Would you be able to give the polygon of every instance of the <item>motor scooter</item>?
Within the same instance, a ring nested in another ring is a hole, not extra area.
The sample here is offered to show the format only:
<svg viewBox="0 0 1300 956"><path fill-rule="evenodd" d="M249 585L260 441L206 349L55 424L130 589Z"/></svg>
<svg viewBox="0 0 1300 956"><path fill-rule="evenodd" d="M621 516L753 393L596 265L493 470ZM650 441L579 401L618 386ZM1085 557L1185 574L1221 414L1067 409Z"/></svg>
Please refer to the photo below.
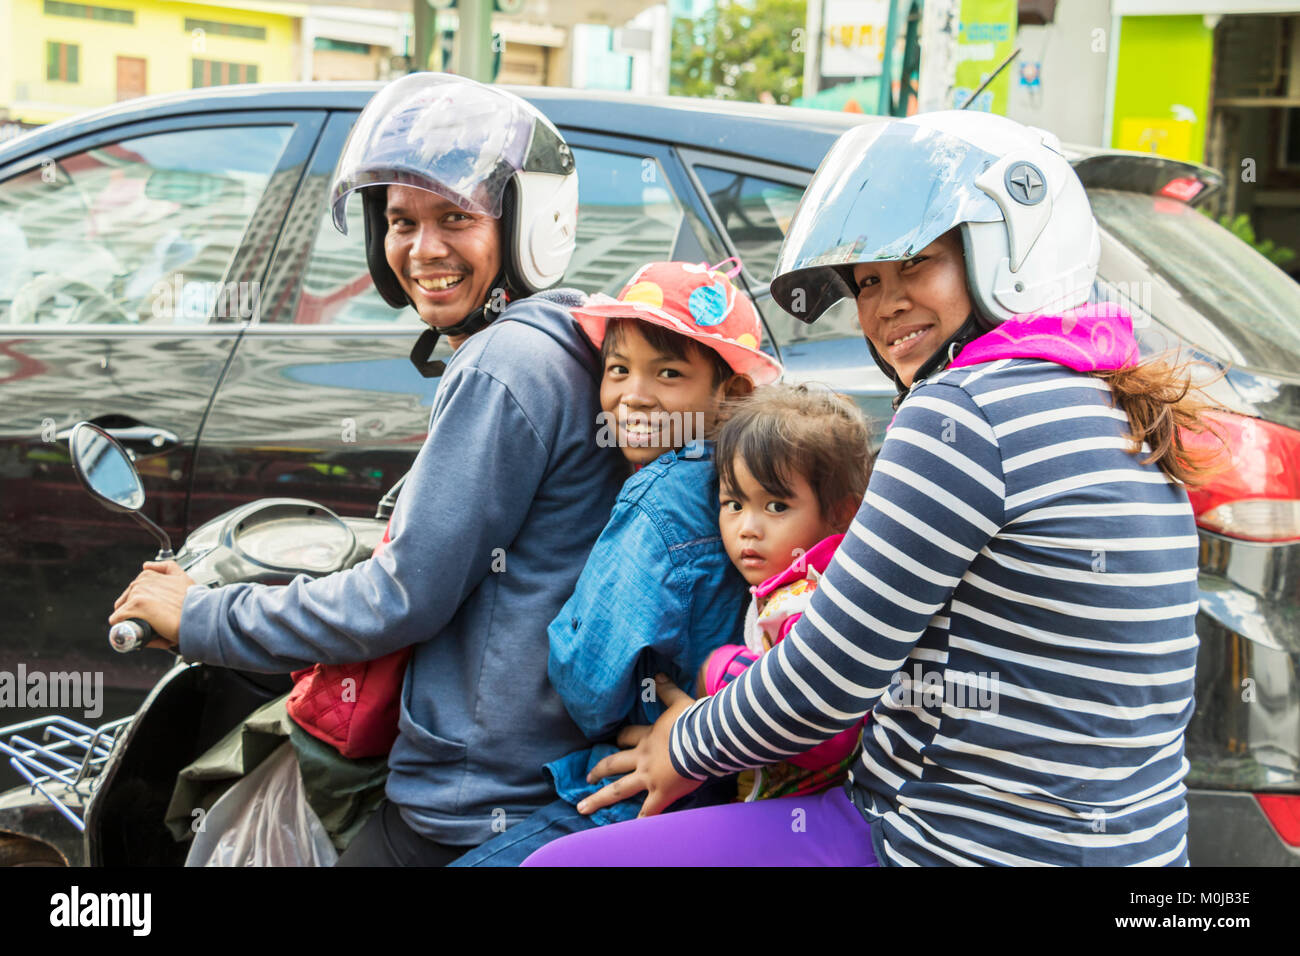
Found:
<svg viewBox="0 0 1300 956"><path fill-rule="evenodd" d="M135 714L93 728L61 714L0 728L0 750L27 783L0 794L0 865L145 866L183 865L189 845L175 840L163 819L179 771L201 755L261 705L291 690L291 678L188 662L177 655L177 664L158 681ZM69 434L69 451L75 475L89 493L111 511L129 514L153 534L161 546L155 560L175 560L197 583L212 587L238 582L285 584L302 573L314 578L346 569L370 557L383 534L404 477L382 498L374 518L340 517L324 506L302 499L266 498L232 509L194 530L174 556L167 533L141 512L146 494L130 453L102 429L82 421ZM113 650L130 654L154 639L148 622L133 620L116 624L108 636Z"/></svg>

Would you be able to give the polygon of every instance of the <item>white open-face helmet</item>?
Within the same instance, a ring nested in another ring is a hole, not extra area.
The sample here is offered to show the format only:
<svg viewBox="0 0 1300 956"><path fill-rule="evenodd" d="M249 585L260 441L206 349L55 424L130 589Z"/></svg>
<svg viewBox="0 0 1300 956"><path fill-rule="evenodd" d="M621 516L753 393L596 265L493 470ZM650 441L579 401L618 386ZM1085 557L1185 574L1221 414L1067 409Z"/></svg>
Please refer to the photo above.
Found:
<svg viewBox="0 0 1300 956"><path fill-rule="evenodd" d="M340 158L330 197L333 220L340 232L347 233L346 204L350 194L360 189L364 205L368 264L377 289L388 303L398 308L409 302L385 257L385 189L366 188L401 184L429 190L469 210L502 219L504 281L512 296L526 296L555 284L567 269L576 244L578 181L572 152L551 122L531 104L504 90L447 73L412 73L381 89L361 112Z"/></svg>
<svg viewBox="0 0 1300 956"><path fill-rule="evenodd" d="M1069 309L1086 303L1094 281L1100 252L1099 232L1083 187L1052 134L989 113L942 111L857 127L843 134L824 158L805 193L784 239L771 287L773 298L793 316L811 324L839 299L856 297L851 268L858 263L907 260L954 227L960 227L970 296L977 320L987 328L1018 314Z"/></svg>

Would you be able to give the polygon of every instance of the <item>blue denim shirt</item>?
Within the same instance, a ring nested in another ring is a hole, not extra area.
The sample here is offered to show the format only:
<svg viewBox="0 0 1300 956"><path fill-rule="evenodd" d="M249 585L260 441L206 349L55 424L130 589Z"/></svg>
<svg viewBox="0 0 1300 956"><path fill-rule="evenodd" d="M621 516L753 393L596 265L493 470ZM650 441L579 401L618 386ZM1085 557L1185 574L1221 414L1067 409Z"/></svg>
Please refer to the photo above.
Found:
<svg viewBox="0 0 1300 956"><path fill-rule="evenodd" d="M662 672L691 694L696 674L708 655L721 644L740 641L749 592L743 578L728 559L718 527L718 488L712 443L699 442L663 456L639 470L622 488L608 522L592 550L574 592L549 627L549 677L573 720L591 741L607 740L625 723L649 724L664 712L653 695L655 673ZM545 765L560 797L574 804L600 787L586 782L586 774L598 760L618 749L610 743L600 743ZM593 815L602 824L636 817L642 800L635 797Z"/></svg>

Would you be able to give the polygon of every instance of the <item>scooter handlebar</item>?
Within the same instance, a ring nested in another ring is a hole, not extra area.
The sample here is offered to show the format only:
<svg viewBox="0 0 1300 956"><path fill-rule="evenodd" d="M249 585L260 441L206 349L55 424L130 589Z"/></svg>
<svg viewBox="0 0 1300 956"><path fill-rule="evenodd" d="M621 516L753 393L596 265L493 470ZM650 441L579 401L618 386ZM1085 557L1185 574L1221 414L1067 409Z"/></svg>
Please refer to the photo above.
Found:
<svg viewBox="0 0 1300 956"><path fill-rule="evenodd" d="M147 645L154 637L153 629L150 624L142 619L129 619L113 626L109 633L109 643L114 650L120 653L125 653L137 650Z"/></svg>

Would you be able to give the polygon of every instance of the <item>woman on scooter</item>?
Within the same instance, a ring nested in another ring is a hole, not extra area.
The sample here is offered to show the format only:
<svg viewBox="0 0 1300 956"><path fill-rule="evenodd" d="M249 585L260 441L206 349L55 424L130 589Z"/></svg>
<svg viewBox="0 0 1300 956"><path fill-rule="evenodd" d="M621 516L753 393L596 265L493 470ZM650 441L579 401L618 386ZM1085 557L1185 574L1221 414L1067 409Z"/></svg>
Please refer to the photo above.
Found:
<svg viewBox="0 0 1300 956"><path fill-rule="evenodd" d="M771 291L787 312L810 323L841 297L855 297L862 330L878 362L897 384L900 402L857 516L802 618L784 641L718 693L696 701L664 681L659 692L669 711L651 728L629 728L619 741L629 747L593 768L593 779L627 773L579 805L588 813L644 789L643 819L573 835L538 850L527 865L615 864L868 865L1021 864L1186 865L1185 728L1193 710L1198 539L1184 486L1206 463L1181 443L1179 428L1207 429L1181 371L1160 363L1139 364L1130 319L1113 308L1086 306L1099 258L1099 235L1082 185L1050 135L986 114L936 113L847 132L823 161L787 234ZM652 817L709 777L776 762L831 738L871 713L847 787L800 800L728 805Z"/></svg>

